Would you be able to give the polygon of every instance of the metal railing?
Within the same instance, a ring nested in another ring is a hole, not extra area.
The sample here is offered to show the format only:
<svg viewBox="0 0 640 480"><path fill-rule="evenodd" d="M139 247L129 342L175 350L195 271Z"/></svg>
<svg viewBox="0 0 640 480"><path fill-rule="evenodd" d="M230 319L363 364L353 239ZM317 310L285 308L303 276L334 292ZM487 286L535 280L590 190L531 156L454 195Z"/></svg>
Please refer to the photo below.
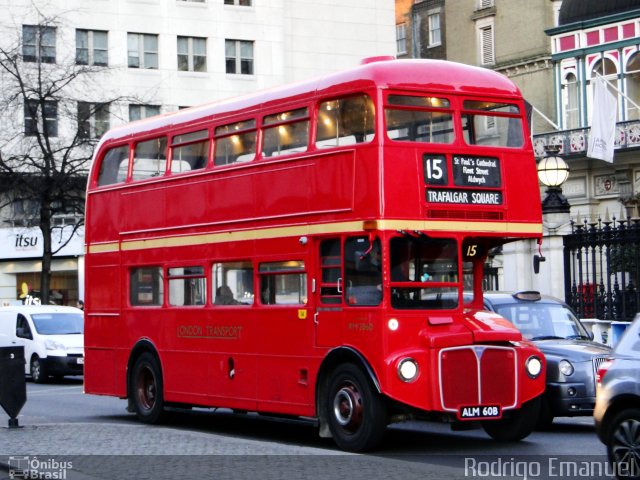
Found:
<svg viewBox="0 0 640 480"><path fill-rule="evenodd" d="M586 153L588 144L590 127L582 128L545 133L533 135L533 145L535 153L537 157L542 157L546 155L545 147L550 146L560 146L559 155L583 155ZM617 123L616 127L615 142L614 149L640 148L640 119Z"/></svg>

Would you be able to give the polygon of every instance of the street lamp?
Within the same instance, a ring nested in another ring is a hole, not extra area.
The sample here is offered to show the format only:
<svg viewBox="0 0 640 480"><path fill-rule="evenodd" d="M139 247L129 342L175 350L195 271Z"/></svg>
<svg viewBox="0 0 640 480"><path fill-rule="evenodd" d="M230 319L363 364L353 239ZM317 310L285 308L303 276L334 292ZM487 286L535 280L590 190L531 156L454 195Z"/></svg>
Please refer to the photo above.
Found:
<svg viewBox="0 0 640 480"><path fill-rule="evenodd" d="M561 186L567 179L569 175L569 168L566 162L560 157L556 155L557 149L547 149L548 155L541 159L537 167L538 177L540 182L547 187L544 198L542 201L542 211L544 214L549 213L569 213L570 209L569 202L563 194Z"/></svg>

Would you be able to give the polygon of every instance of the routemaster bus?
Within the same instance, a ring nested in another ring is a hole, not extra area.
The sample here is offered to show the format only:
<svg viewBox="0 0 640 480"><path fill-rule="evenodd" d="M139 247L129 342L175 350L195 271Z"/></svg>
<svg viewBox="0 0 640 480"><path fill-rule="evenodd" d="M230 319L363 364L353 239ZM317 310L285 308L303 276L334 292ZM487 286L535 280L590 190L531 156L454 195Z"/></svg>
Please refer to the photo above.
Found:
<svg viewBox="0 0 640 480"><path fill-rule="evenodd" d="M159 422L168 407L212 407L314 419L322 437L331 437L342 450L363 451L377 447L389 423L415 418L452 423L452 427L482 426L492 438L517 441L533 431L544 386L545 357L504 318L482 310L483 267L489 251L508 242L542 236L539 190L523 97L511 80L492 71L450 62L376 58L348 71L133 122L107 132L97 147L89 177L86 202L85 392L121 397L142 422ZM467 303L463 292L474 292Z"/></svg>

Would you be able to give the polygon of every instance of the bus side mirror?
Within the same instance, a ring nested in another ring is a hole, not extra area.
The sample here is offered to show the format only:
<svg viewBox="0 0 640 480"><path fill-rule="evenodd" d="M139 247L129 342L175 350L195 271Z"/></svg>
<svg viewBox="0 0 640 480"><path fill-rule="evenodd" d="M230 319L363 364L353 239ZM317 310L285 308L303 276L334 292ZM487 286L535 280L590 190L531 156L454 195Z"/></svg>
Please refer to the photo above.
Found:
<svg viewBox="0 0 640 480"><path fill-rule="evenodd" d="M538 275L540 268L540 263L545 261L547 259L541 255L535 254L533 258L533 263L534 273Z"/></svg>

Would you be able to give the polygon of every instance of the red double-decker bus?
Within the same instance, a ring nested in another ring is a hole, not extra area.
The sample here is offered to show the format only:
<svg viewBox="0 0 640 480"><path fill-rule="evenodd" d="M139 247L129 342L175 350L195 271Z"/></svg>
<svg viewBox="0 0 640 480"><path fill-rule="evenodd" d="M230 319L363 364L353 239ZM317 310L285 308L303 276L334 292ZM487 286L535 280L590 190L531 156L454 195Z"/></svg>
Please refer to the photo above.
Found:
<svg viewBox="0 0 640 480"><path fill-rule="evenodd" d="M534 429L539 396L544 390L544 356L505 319L482 310L483 265L490 249L518 239L542 236L539 190L523 100L514 83L493 71L442 61L377 59L350 70L300 83L135 122L109 131L98 145L89 178L86 205L85 391L128 399L130 409L144 422L158 422L168 406L212 407L315 418L322 436L332 437L343 450L364 451L378 445L389 422L417 418L455 423L479 422L494 439L518 440Z"/></svg>

